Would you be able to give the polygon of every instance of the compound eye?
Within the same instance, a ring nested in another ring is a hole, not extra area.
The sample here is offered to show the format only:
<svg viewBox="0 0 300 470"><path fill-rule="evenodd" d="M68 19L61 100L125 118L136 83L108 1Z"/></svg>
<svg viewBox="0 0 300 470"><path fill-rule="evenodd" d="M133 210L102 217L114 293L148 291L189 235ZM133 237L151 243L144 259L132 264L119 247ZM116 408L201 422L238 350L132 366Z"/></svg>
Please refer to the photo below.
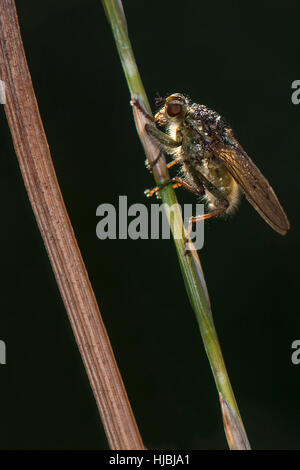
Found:
<svg viewBox="0 0 300 470"><path fill-rule="evenodd" d="M174 117L180 114L182 110L182 105L177 103L169 103L167 106L167 113L170 117Z"/></svg>

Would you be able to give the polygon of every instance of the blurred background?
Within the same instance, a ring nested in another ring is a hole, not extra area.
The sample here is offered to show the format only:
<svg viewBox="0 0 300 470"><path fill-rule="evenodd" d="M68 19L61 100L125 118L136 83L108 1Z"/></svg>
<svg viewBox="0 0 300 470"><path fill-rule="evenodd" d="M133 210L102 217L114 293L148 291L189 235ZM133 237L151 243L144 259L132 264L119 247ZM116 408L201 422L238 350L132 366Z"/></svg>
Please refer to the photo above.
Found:
<svg viewBox="0 0 300 470"><path fill-rule="evenodd" d="M231 123L237 138L271 183L291 221L291 232L284 238L274 232L244 199L234 217L227 220L213 220L205 225L205 247L199 252L209 289L215 322L227 367L250 442L254 449L300 449L300 367L291 363L292 342L300 338L299 293L299 127L300 107L291 102L291 83L300 78L298 29L299 3L288 1L278 6L271 2L261 3L258 10L252 3L226 2L187 2L154 0L150 2L124 1L130 36L144 85L153 108L156 93L184 92L193 100L216 110ZM173 243L169 240L99 240L96 236L96 207L102 203L118 204L119 195L128 195L128 205L135 203L152 204L144 195L144 189L153 186L153 178L144 165L144 154L133 123L128 91L110 29L99 0L17 0L17 6L24 45L41 113L59 182L145 445L149 448L172 449L227 449L217 393L195 318L186 294ZM0 337L7 345L7 364L0 366L0 449L107 449L107 442L85 371L24 188L3 109L0 114L0 191L2 203L1 256ZM180 202L196 202L195 197L179 189L177 195Z"/></svg>

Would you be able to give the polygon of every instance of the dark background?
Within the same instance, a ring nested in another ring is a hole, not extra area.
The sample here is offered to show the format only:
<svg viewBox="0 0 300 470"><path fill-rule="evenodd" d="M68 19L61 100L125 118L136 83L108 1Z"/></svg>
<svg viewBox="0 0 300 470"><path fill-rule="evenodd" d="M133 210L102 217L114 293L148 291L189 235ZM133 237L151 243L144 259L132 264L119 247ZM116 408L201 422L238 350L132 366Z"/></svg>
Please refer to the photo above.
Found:
<svg viewBox="0 0 300 470"><path fill-rule="evenodd" d="M173 92L187 93L195 101L217 110L231 123L238 139L271 183L290 218L292 229L285 238L275 233L244 199L235 216L228 221L214 220L206 224L204 247L200 253L212 302L214 317L228 370L248 435L254 449L300 449L300 367L291 363L291 342L300 338L298 229L299 197L299 107L291 103L291 82L300 78L297 2L286 1L278 7L272 2L260 3L259 7L239 2L124 1L130 36L142 78L152 105L157 91L163 95ZM217 393L194 315L187 299L172 240L98 240L95 233L97 205L106 202L118 205L118 195L128 195L128 203L151 203L143 195L144 189L153 186L152 176L144 168L144 154L133 124L128 91L110 29L99 0L46 1L18 0L17 6L25 49L41 113L58 177L75 232L86 264L145 445L149 448L182 449L227 449L222 425ZM3 110L0 115L1 273L0 318L0 338L7 344L7 364L0 367L0 449L107 449L107 443L94 400L23 184ZM178 191L179 202L195 202L194 196Z"/></svg>

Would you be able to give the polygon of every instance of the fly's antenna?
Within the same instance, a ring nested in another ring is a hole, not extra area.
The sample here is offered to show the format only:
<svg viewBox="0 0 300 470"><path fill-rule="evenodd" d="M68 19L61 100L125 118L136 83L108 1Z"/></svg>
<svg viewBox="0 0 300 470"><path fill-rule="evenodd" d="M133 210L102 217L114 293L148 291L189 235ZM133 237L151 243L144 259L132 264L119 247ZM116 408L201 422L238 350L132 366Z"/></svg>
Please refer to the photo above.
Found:
<svg viewBox="0 0 300 470"><path fill-rule="evenodd" d="M159 107L160 107L165 104L166 99L161 97L159 93L160 92L156 92L155 103L156 106Z"/></svg>

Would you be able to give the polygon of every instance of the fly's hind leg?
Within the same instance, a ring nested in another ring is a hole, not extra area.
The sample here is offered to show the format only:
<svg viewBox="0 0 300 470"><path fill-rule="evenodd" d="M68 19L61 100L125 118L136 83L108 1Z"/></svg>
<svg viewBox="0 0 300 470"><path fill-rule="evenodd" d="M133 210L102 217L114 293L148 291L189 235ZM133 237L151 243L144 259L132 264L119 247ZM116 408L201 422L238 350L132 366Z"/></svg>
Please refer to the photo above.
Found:
<svg viewBox="0 0 300 470"><path fill-rule="evenodd" d="M202 222L209 219L222 214L223 213L228 209L229 205L229 201L224 197L221 197L223 198L219 200L218 208L213 210L210 212L201 215L195 216L190 218L186 235L185 250L185 255L188 255L190 250L188 247L189 247L190 242L192 242L191 235L193 224L194 223Z"/></svg>
<svg viewBox="0 0 300 470"><path fill-rule="evenodd" d="M206 190L214 196L216 201L216 205L215 209L205 214L197 216L191 217L189 221L186 237L186 243L185 254L188 254L189 251L188 246L191 241L191 235L193 223L202 222L209 219L219 215L223 213L227 210L229 206L229 202L224 193L206 178L200 171L197 175L197 185L203 187L203 194Z"/></svg>
<svg viewBox="0 0 300 470"><path fill-rule="evenodd" d="M148 189L144 192L147 197L152 197L155 193L158 198L159 196L159 191L165 187L170 184L172 184L173 189L178 189L176 188L182 187L195 194L199 196L203 196L205 192L204 188L202 185L197 188L190 183L189 180L178 177L174 177L161 185L154 188L150 190ZM177 163L175 160L168 165L173 166L173 164Z"/></svg>

